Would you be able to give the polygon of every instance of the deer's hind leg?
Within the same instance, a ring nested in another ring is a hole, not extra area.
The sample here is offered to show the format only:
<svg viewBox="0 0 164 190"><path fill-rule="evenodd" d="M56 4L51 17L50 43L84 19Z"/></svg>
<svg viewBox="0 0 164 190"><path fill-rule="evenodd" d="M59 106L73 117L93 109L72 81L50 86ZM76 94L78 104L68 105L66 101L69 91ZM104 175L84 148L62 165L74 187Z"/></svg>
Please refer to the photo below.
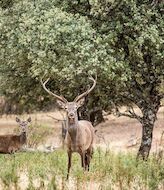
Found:
<svg viewBox="0 0 164 190"><path fill-rule="evenodd" d="M86 166L85 161L85 152L81 152L80 154L81 158L81 166L85 169Z"/></svg>

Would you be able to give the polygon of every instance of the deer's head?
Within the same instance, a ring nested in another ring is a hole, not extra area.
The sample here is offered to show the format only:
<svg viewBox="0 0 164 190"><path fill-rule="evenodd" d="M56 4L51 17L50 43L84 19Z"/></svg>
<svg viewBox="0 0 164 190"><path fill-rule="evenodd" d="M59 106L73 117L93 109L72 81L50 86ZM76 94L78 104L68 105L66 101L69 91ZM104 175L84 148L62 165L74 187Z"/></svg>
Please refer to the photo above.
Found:
<svg viewBox="0 0 164 190"><path fill-rule="evenodd" d="M86 91L80 95L75 98L73 102L68 102L63 96L59 96L53 93L48 89L47 89L46 85L49 80L48 78L44 83L41 79L41 83L46 92L47 92L52 95L56 98L57 98L57 102L60 108L64 109L66 111L69 123L72 124L74 123L77 118L77 112L78 108L79 108L83 105L85 100L85 96L87 96L94 88L96 84L96 80L94 78L90 77L89 79L93 81L93 84L91 88L90 88Z"/></svg>
<svg viewBox="0 0 164 190"><path fill-rule="evenodd" d="M18 123L22 133L23 131L24 133L27 132L28 125L29 125L31 121L31 117L30 116L27 120L23 121L25 120L20 120L17 116L16 119L17 124Z"/></svg>

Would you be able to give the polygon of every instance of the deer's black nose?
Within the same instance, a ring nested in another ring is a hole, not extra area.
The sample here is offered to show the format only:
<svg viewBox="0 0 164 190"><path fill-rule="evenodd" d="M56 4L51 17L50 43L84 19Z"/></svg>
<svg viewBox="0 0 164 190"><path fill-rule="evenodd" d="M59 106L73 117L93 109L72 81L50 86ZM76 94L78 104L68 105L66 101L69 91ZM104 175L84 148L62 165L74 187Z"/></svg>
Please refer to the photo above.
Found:
<svg viewBox="0 0 164 190"><path fill-rule="evenodd" d="M71 118L75 117L74 116L74 113L71 112L71 114L70 112L68 116Z"/></svg>

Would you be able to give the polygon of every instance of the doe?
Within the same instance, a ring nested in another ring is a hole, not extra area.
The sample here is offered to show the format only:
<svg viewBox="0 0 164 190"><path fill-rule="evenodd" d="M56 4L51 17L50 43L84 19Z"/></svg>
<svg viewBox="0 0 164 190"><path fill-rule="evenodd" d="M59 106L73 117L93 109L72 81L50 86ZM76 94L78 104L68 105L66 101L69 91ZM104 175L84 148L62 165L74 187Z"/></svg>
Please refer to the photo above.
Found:
<svg viewBox="0 0 164 190"><path fill-rule="evenodd" d="M0 153L10 153L10 154L15 152L19 150L23 147L23 145L27 143L27 127L31 121L31 120L30 116L26 121L22 121L17 117L16 116L16 121L19 125L20 129L21 130L20 135L1 135L0 138Z"/></svg>

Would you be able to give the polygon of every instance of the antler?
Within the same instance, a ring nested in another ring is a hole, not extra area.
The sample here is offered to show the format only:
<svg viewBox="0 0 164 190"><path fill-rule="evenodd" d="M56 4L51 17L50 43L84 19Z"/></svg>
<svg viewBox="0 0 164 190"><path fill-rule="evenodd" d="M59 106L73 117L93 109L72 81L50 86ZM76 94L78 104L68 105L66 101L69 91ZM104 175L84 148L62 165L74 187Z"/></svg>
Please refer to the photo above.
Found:
<svg viewBox="0 0 164 190"><path fill-rule="evenodd" d="M90 88L85 92L75 98L74 101L75 102L79 101L81 99L90 93L94 88L96 84L97 76L97 74L95 80L93 77L89 77L89 79L93 81L93 84L91 88Z"/></svg>
<svg viewBox="0 0 164 190"><path fill-rule="evenodd" d="M65 103L67 103L67 101L63 96L59 96L52 92L48 89L47 89L46 85L50 78L48 78L44 83L41 77L40 81L45 91L49 93L49 94L54 96L56 98L60 100Z"/></svg>

